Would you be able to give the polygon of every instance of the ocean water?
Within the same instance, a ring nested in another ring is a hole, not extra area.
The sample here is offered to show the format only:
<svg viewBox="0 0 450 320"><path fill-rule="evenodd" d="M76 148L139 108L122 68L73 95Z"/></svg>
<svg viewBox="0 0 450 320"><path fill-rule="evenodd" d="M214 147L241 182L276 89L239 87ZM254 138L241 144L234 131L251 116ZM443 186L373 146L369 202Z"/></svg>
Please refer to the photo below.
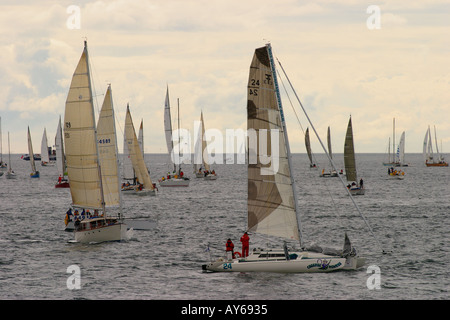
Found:
<svg viewBox="0 0 450 320"><path fill-rule="evenodd" d="M239 240L246 227L246 203L247 193L246 166L241 164L218 164L213 166L220 177L215 181L204 181L193 176L190 164L183 169L192 180L189 188L160 188L157 197L124 197L124 213L127 218L145 218L155 223L155 228L147 231L133 230L128 241L86 245L71 242L73 234L64 231L64 215L71 202L69 190L53 188L57 178L56 167L40 167L41 178L31 180L29 162L20 159L20 155L13 155L13 168L19 176L15 181L0 176L0 300L61 300L84 299L149 300L376 300L444 300L449 298L449 260L450 168L425 168L420 154L407 154L406 178L402 181L387 179L387 168L382 165L384 154L357 154L357 168L365 183L366 195L353 198L374 232L373 236L347 195L339 178L319 178L319 170L309 168L306 155L294 154L293 160L298 192L304 243L341 248L344 242L344 232L348 233L359 253L367 258L366 265L360 270L320 274L222 273L206 273L201 271L201 265L223 254L228 236L233 240L237 249L241 248ZM146 154L146 161L154 182L167 171L166 155ZM75 265L80 269L79 289L70 289L67 282L72 275L67 269ZM270 239L251 233L251 247L268 245ZM342 155L338 154L334 158L338 165L343 165ZM324 156L317 155L317 163L326 164Z"/></svg>

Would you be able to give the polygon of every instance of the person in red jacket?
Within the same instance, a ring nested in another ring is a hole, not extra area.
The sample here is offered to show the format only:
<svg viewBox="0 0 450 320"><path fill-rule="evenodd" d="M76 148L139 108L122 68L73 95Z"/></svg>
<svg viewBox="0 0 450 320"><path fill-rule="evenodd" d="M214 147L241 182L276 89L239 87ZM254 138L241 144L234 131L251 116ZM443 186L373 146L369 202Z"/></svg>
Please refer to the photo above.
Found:
<svg viewBox="0 0 450 320"><path fill-rule="evenodd" d="M226 252L228 259L230 255L230 252L233 259L235 258L234 251L234 245L231 240L230 237L227 241L226 246Z"/></svg>
<svg viewBox="0 0 450 320"><path fill-rule="evenodd" d="M247 232L245 232L243 236L240 239L240 240L242 243L242 257L247 257L249 254L249 241L250 239Z"/></svg>

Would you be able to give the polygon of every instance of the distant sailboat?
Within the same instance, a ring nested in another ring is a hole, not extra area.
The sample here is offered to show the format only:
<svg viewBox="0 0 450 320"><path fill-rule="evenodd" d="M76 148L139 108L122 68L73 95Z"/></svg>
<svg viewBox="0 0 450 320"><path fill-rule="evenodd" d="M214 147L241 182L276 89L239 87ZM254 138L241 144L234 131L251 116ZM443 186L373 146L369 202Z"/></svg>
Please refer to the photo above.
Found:
<svg viewBox="0 0 450 320"><path fill-rule="evenodd" d="M181 161L179 161L178 166L171 159L175 159L173 143L172 136L172 129L170 105L168 89L167 87L165 104L164 111L164 120L165 134L168 151L170 166L171 166L170 171L173 165L173 172L169 171L167 175L158 180L161 187L188 187L190 182L189 178L185 177L183 172L181 169ZM179 114L179 100L178 103L178 129L180 129ZM179 151L181 147L179 143ZM180 159L179 155L177 159Z"/></svg>
<svg viewBox="0 0 450 320"><path fill-rule="evenodd" d="M425 163L427 167L448 167L448 163L445 160L443 156L439 152L437 141L436 131L436 127L434 127L435 135L435 142L437 157L437 161L434 157L434 155L431 138L432 140L431 134L430 127L428 127L424 140L423 148L423 152Z"/></svg>
<svg viewBox="0 0 450 320"><path fill-rule="evenodd" d="M6 173L6 178L9 179L16 179L16 175L14 171L12 170L11 161L10 144L10 136L8 131L8 169Z"/></svg>
<svg viewBox="0 0 450 320"><path fill-rule="evenodd" d="M46 129L45 127L44 130L41 143L41 166L45 166L54 165L54 162L50 160L49 150L48 145Z"/></svg>
<svg viewBox="0 0 450 320"><path fill-rule="evenodd" d="M70 187L67 176L66 167L66 160L64 152L64 148L62 131L61 120L60 116L58 124L55 138L56 160L56 164L58 175L58 181L55 185L55 188L68 188Z"/></svg>
<svg viewBox="0 0 450 320"><path fill-rule="evenodd" d="M129 107L127 104L126 118L125 123L125 132L126 144L129 155L132 165L135 177L136 175L137 184L131 190L127 190L126 193L131 193L139 195L156 195L157 189L152 182L146 166L143 155L142 148L139 144L135 131Z"/></svg>
<svg viewBox="0 0 450 320"><path fill-rule="evenodd" d="M344 146L344 161L347 181L350 182L348 186L349 190L352 195L365 195L365 190L362 184L362 178L359 182L358 180L356 166L356 161L355 156L353 136L352 125L351 116L348 123Z"/></svg>
<svg viewBox="0 0 450 320"><path fill-rule="evenodd" d="M80 215L75 217L75 241L84 243L125 240L127 227L123 222L123 217L120 211L120 186L118 178L112 173L108 167L102 168L99 163L105 160L100 159L94 108L87 45L85 40L84 49L74 73L66 101L64 123L65 150L72 202L72 207L76 210L86 211L90 210L94 211L90 219L79 220ZM113 206L119 206L119 213L115 216L109 215L105 209ZM104 178L116 179L116 186L104 185ZM118 161L110 158L109 162L118 165ZM112 157L117 157L117 153L107 153Z"/></svg>
<svg viewBox="0 0 450 320"><path fill-rule="evenodd" d="M7 164L4 162L3 161L2 144L2 137L1 120L1 116L0 118L0 176L4 174L3 173L1 170L5 170L7 168Z"/></svg>
<svg viewBox="0 0 450 320"><path fill-rule="evenodd" d="M404 167L409 166L405 161L405 132L403 131L397 148L397 152L395 152L395 117L393 120L393 132L392 155L392 159L391 161L390 143L390 139L389 137L388 150L388 162L384 162L383 164L384 166L399 167Z"/></svg>
<svg viewBox="0 0 450 320"><path fill-rule="evenodd" d="M32 172L30 173L30 177L33 178L38 178L40 177L40 173L36 169L32 144L31 136L29 127L28 126L27 136L28 146L28 150L30 157L30 163Z"/></svg>
<svg viewBox="0 0 450 320"><path fill-rule="evenodd" d="M308 127L305 134L305 145L307 152L308 157L310 162L310 168L316 168L316 164L313 162L312 155L310 140L309 129Z"/></svg>
<svg viewBox="0 0 450 320"><path fill-rule="evenodd" d="M205 133L205 129L203 115L201 111L201 117L200 121L201 129L198 134L197 140L195 145L196 159L198 154L201 158L201 164L197 164L194 160L194 172L197 178L204 178L204 180L217 180L217 175L215 171L210 169L209 159L208 155L206 138Z"/></svg>
<svg viewBox="0 0 450 320"><path fill-rule="evenodd" d="M249 144L248 185L248 231L286 239L298 240L303 248L300 226L300 214L298 202L288 138L280 94L278 90L277 74L273 62L270 43L264 47L256 49L250 68L247 98L247 122L248 130L256 130L256 141L253 145ZM254 249L248 256L238 257L221 257L215 261L202 265L202 269L206 271L225 272L275 272L282 273L327 272L346 269L355 269L361 267L364 263L364 259L357 256L345 234L344 249L335 255L325 254L321 251L308 251L301 249L297 250L289 248L286 243L279 249ZM277 171L268 164L262 164L259 157L263 154L270 157L273 146L271 139L266 139L264 148L268 154L261 153L260 143L264 143L259 137L261 133L265 134L272 130L279 132L279 143L275 143L279 157L279 165Z"/></svg>
<svg viewBox="0 0 450 320"><path fill-rule="evenodd" d="M328 127L327 132L327 141L328 151L330 159L332 159L332 153L331 140L331 136L330 127ZM320 177L337 177L337 173L335 170L331 170L327 172L325 172L325 169L323 169L321 175L320 173Z"/></svg>

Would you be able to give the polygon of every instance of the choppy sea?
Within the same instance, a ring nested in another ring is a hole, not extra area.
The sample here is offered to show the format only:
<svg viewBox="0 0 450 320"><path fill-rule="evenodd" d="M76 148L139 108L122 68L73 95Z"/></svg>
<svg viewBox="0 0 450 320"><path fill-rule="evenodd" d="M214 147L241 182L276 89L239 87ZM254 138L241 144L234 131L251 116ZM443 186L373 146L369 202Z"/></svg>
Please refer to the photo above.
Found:
<svg viewBox="0 0 450 320"><path fill-rule="evenodd" d="M12 181L0 176L0 300L106 300L305 300L447 300L449 296L449 260L450 168L426 168L420 154L406 154L410 166L402 168L407 174L404 180L389 180L383 154L357 154L358 173L364 180L367 194L353 198L373 231L373 235L347 195L339 178L319 178L320 169L310 169L306 154L294 154L293 159L294 171L297 187L304 243L341 248L344 242L344 232L347 232L359 253L367 258L366 265L360 270L320 274L224 273L202 273L201 265L223 254L226 240L230 237L239 250L239 239L246 227L247 170L244 164L216 164L214 168L220 177L215 182L195 178L190 165L185 165L184 171L192 179L189 188L160 188L157 197L123 197L124 214L128 218L143 218L154 222L154 229L145 231L133 230L128 241L96 244L73 243L73 234L64 231L64 215L71 203L70 190L53 188L57 178L56 167L39 167L42 176L38 179L31 179L29 162L20 159L20 155L12 155L12 165L19 178ZM154 182L167 171L167 155L147 154L145 158ZM268 245L269 240L256 234L250 234L252 247ZM70 288L70 279L74 265L79 269L79 288ZM316 159L321 166L326 167L325 156L318 155ZM334 159L338 166L343 164L343 155L337 154Z"/></svg>

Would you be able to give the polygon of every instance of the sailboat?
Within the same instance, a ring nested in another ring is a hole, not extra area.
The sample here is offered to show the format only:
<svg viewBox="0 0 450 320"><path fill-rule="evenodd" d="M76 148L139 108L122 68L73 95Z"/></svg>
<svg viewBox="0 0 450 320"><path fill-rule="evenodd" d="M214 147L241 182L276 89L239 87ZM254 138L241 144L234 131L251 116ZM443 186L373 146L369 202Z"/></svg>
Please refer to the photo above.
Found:
<svg viewBox="0 0 450 320"><path fill-rule="evenodd" d="M4 174L3 173L1 170L5 170L7 168L7 164L4 162L3 162L2 145L2 137L1 120L1 116L0 118L0 176Z"/></svg>
<svg viewBox="0 0 450 320"><path fill-rule="evenodd" d="M47 166L54 165L54 162L50 160L49 150L48 145L46 129L45 127L44 130L41 142L41 166Z"/></svg>
<svg viewBox="0 0 450 320"><path fill-rule="evenodd" d="M28 146L28 150L30 157L30 163L32 172L30 173L30 177L33 178L39 178L40 176L39 170L38 172L36 169L35 161L34 159L34 155L33 151L32 144L31 136L29 126L28 128L27 136Z"/></svg>
<svg viewBox="0 0 450 320"><path fill-rule="evenodd" d="M313 162L312 155L311 147L310 142L309 128L307 128L305 135L305 144L307 152L308 157L310 161L310 168L316 168L316 164Z"/></svg>
<svg viewBox="0 0 450 320"><path fill-rule="evenodd" d="M6 178L9 179L16 179L16 175L14 171L12 170L11 161L10 144L10 140L9 131L8 134L8 169L6 173Z"/></svg>
<svg viewBox="0 0 450 320"><path fill-rule="evenodd" d="M256 131L256 143L249 144L248 185L248 231L287 239L298 240L303 248L300 226L298 201L295 182L292 172L292 162L286 126L277 79L277 76L272 56L271 45L268 44L264 47L256 49L251 63L248 86L247 119L248 130ZM228 272L268 272L291 273L314 272L327 272L345 269L355 269L363 265L364 259L357 257L347 236L345 236L344 249L339 254L335 255L303 250L293 250L287 247L286 241L281 249L255 249L246 257L231 258L223 257L201 266L204 271ZM278 148L279 162L278 171L269 164L265 164L260 161L260 145L263 134L267 135L264 156L270 157L274 148ZM273 142L271 135L266 134L272 130L279 132L279 136Z"/></svg>
<svg viewBox="0 0 450 320"><path fill-rule="evenodd" d="M330 127L328 127L327 132L327 143L329 156L332 160L332 153L331 140L331 136ZM337 172L334 170L328 171L330 172L325 172L325 169L323 169L321 175L320 173L320 177L337 177Z"/></svg>
<svg viewBox="0 0 450 320"><path fill-rule="evenodd" d="M431 138L432 140L431 134L430 127L428 127L424 140L423 148L423 152L425 163L427 167L448 167L448 162L446 162L443 156L439 152L437 141L436 131L436 127L434 127L435 135L435 141L437 156L437 160L434 159L434 155Z"/></svg>
<svg viewBox="0 0 450 320"><path fill-rule="evenodd" d="M70 188L69 182L67 177L66 166L66 160L64 152L64 147L62 133L61 118L60 116L58 124L55 138L56 160L56 164L58 175L58 181L55 185L55 188Z"/></svg>
<svg viewBox="0 0 450 320"><path fill-rule="evenodd" d="M152 182L146 166L144 160L142 149L137 139L131 115L129 105L127 105L127 108L125 124L125 141L128 152L136 179L137 183L132 189L127 189L123 184L122 186L122 190L127 190L126 193L131 194L129 193L140 195L156 195L157 191L156 186Z"/></svg>
<svg viewBox="0 0 450 320"><path fill-rule="evenodd" d="M97 132L95 121L94 107L87 46L87 42L85 40L83 52L73 75L65 107L64 123L65 151L72 203L72 207L76 210L86 210L86 216L89 216L88 211L93 210L91 217L79 221L79 216L75 216L75 241L85 243L111 241L118 241L125 239L127 227L123 222L123 218L120 211L120 185L117 174L117 168L113 168L114 164L118 167L116 148L110 147L110 143L116 144L116 137L115 132ZM119 213L116 217L111 215L105 210L113 206L119 206ZM110 148L106 149L99 146L98 137L101 137ZM98 124L100 128L115 128L113 124L105 125ZM114 123L114 117L109 115L108 119ZM105 155L100 156L100 148ZM105 160L104 156L109 156L109 160ZM103 118L101 114L99 121Z"/></svg>
<svg viewBox="0 0 450 320"><path fill-rule="evenodd" d="M388 162L383 162L384 167L385 166L398 167L404 167L409 166L405 161L405 132L403 131L401 135L400 141L397 148L397 152L395 154L395 117L393 120L393 136L392 151L393 149L392 155L392 159L391 161L390 143L390 139L389 137L388 150Z"/></svg>
<svg viewBox="0 0 450 320"><path fill-rule="evenodd" d="M168 89L167 87L166 95L164 111L164 120L165 134L171 170L173 165L173 172L169 171L167 175L158 180L161 187L188 187L190 182L189 178L185 177L183 172L181 169L181 160L178 166L171 160L174 159L174 150L172 136L172 130L171 115ZM179 99L178 102L178 129L180 129L179 118ZM181 147L179 144L179 151ZM180 157L177 158L180 159Z"/></svg>
<svg viewBox="0 0 450 320"><path fill-rule="evenodd" d="M199 130L197 140L195 146L196 155L196 159L198 154L201 158L201 164L197 164L197 161L194 161L194 172L197 178L204 178L204 180L217 180L217 175L215 171L210 169L208 154L207 147L205 132L205 128L204 123L203 114L201 111L201 116L200 120L201 130Z"/></svg>
<svg viewBox="0 0 450 320"><path fill-rule="evenodd" d="M344 162L346 174L347 182L349 183L347 187L352 195L365 195L365 190L362 184L362 178L358 183L357 179L356 162L355 156L353 136L351 116L349 122L347 128L346 136L344 146Z"/></svg>

